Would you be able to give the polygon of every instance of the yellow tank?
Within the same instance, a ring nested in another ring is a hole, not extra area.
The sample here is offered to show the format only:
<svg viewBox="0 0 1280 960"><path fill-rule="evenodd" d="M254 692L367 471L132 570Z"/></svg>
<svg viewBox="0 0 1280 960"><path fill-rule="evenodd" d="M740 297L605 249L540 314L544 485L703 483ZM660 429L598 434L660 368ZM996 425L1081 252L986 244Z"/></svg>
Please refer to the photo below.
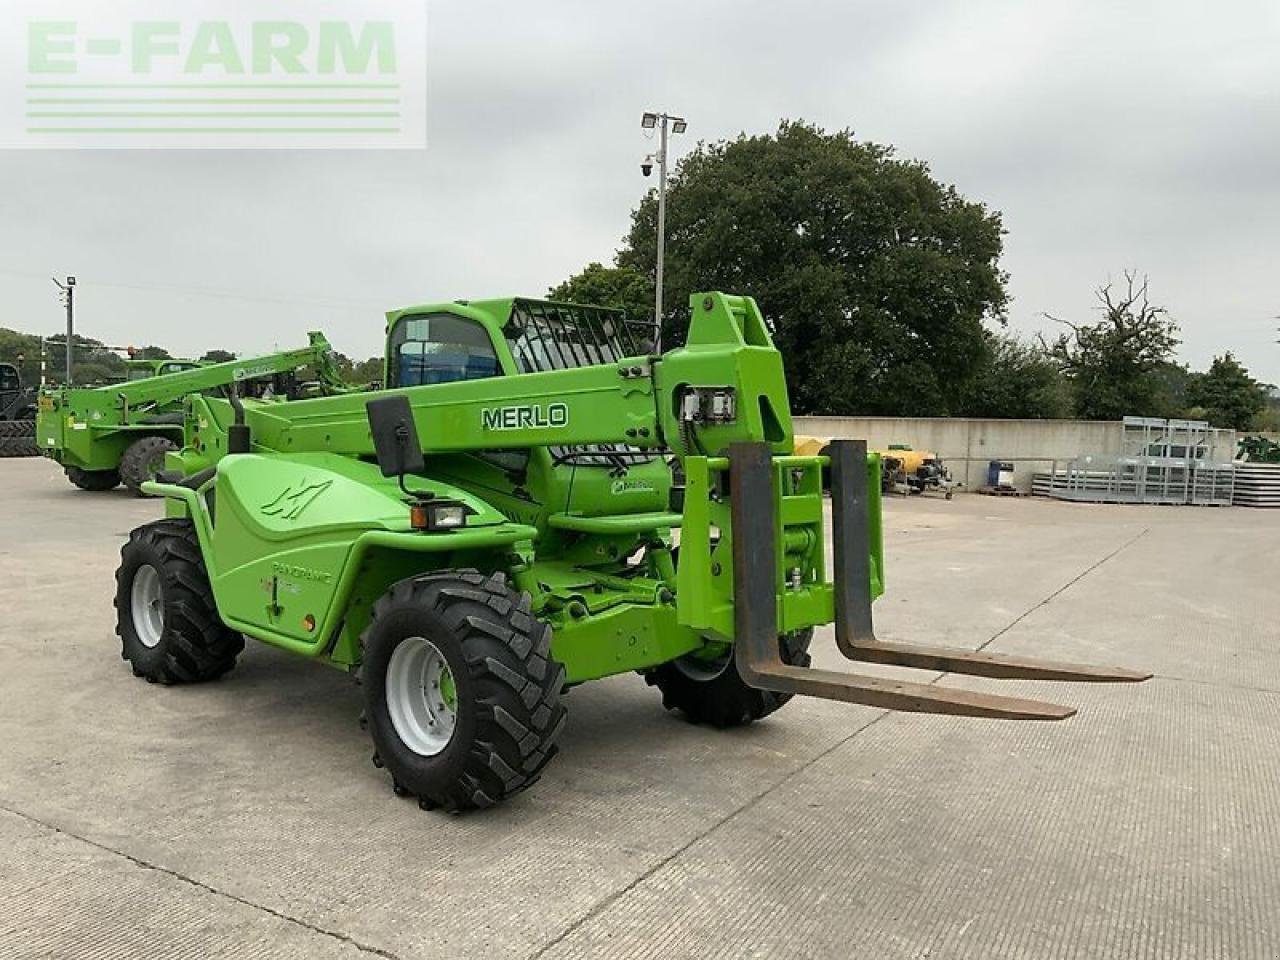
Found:
<svg viewBox="0 0 1280 960"><path fill-rule="evenodd" d="M885 492L896 492L904 494L921 494L929 490L945 493L947 500L952 498L954 488L958 485L935 452L915 450L905 445L891 445L888 449L871 451L880 455L882 467L882 487ZM796 435L794 439L794 451L797 455L810 456L817 455L830 442L830 438Z"/></svg>
<svg viewBox="0 0 1280 960"><path fill-rule="evenodd" d="M814 456L819 455L824 447L830 443L830 438L822 438L810 436L796 435L794 439L794 454L801 456Z"/></svg>

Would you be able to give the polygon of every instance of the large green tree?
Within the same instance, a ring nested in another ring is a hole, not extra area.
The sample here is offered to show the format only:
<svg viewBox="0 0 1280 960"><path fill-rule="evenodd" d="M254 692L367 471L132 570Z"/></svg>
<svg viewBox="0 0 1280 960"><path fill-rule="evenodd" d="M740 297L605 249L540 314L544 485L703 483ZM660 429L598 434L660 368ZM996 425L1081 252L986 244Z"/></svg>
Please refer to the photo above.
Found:
<svg viewBox="0 0 1280 960"><path fill-rule="evenodd" d="M669 182L664 297L664 343L679 342L687 325L689 294L710 288L754 296L771 322L786 365L793 407L797 413L946 415L955 412L984 358L983 320L1004 318L1006 277L999 268L1003 233L999 215L934 179L923 163L897 158L892 147L858 141L849 130L831 134L804 122L784 122L775 134L700 145L682 160ZM640 314L652 300L643 287L654 284L657 198L651 191L636 210L613 269L594 264L554 290L566 295L625 292L628 309Z"/></svg>
<svg viewBox="0 0 1280 960"><path fill-rule="evenodd" d="M630 320L638 322L651 321L654 309L654 285L652 279L631 267L607 267L593 261L584 270L549 290L548 296L554 300L621 308Z"/></svg>
<svg viewBox="0 0 1280 960"><path fill-rule="evenodd" d="M960 414L973 417L1034 419L1070 416L1070 398L1068 386L1056 363L1040 345L1027 342L1009 334L987 332L983 359L961 402Z"/></svg>
<svg viewBox="0 0 1280 960"><path fill-rule="evenodd" d="M335 358L341 378L345 383L355 386L362 386L376 381L381 382L383 375L384 358L380 356L372 357L362 361L356 361L346 355L335 351Z"/></svg>
<svg viewBox="0 0 1280 960"><path fill-rule="evenodd" d="M1168 411L1168 388L1162 377L1179 342L1177 325L1171 320L1165 307L1150 303L1148 279L1126 271L1123 287L1110 281L1095 292L1104 317L1094 324L1077 324L1046 315L1069 329L1046 347L1070 383L1075 414L1087 420L1116 420L1126 415L1159 416Z"/></svg>
<svg viewBox="0 0 1280 960"><path fill-rule="evenodd" d="M1264 384L1263 388L1267 395L1267 401L1264 408L1255 418L1251 429L1263 431L1280 433L1280 388L1273 384Z"/></svg>
<svg viewBox="0 0 1280 960"><path fill-rule="evenodd" d="M1251 377L1245 367L1239 363L1231 353L1227 352L1222 357L1215 357L1208 371L1195 376L1188 392L1190 401L1203 418L1215 426L1232 428L1241 431L1254 428L1255 421L1268 405L1268 393L1265 387Z"/></svg>
<svg viewBox="0 0 1280 960"><path fill-rule="evenodd" d="M1149 412L1151 416L1174 418L1200 418L1192 409L1194 385L1201 374L1192 371L1188 365L1171 359L1156 366L1151 375L1154 385L1154 397L1153 404Z"/></svg>

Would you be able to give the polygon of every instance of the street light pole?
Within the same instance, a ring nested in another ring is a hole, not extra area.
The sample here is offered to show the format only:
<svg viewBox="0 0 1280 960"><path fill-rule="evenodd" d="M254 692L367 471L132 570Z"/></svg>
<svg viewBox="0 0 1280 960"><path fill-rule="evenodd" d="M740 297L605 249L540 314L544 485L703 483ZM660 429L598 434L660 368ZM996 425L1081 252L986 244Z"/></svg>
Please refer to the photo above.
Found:
<svg viewBox="0 0 1280 960"><path fill-rule="evenodd" d="M668 133L683 134L687 128L687 123L683 118L672 116L666 113L646 112L642 118L642 128L648 130L659 129L659 149L656 156L659 173L656 251L656 278L654 324L654 353L661 353L664 281L666 198L666 188L668 164ZM653 154L642 165L642 172L648 177L652 167Z"/></svg>
<svg viewBox="0 0 1280 960"><path fill-rule="evenodd" d="M668 117L664 113L661 118L660 132L659 165L659 190L657 232L656 277L654 333L654 354L661 354L664 283L666 198L668 130Z"/></svg>
<svg viewBox="0 0 1280 960"><path fill-rule="evenodd" d="M73 362L74 316L74 289L76 285L76 277L68 276L65 284L53 277L53 282L62 292L66 310L65 377L65 385L69 387L73 384L72 371Z"/></svg>

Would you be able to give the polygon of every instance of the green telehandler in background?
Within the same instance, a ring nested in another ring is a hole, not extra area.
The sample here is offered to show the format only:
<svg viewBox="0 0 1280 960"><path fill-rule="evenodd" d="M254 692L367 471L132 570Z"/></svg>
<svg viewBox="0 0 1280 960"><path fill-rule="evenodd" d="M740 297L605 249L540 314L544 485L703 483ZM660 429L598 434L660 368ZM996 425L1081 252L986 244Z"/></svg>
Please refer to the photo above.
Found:
<svg viewBox="0 0 1280 960"><path fill-rule="evenodd" d="M169 471L143 489L167 498L166 518L137 528L122 549L115 600L123 655L139 678L167 684L213 679L231 669L247 636L352 673L361 681L375 765L388 769L396 793L449 811L488 806L532 784L554 753L565 718L563 687L635 670L660 689L665 707L720 728L765 718L798 693L893 709L994 718L1062 720L1071 707L809 667L813 628L834 623L836 646L849 659L994 677L1087 681L1137 681L1148 674L878 641L872 629L871 602L884 590L878 462L861 441L834 441L823 455L795 456L783 364L754 300L710 292L694 296L687 344L656 356L616 311L520 298L417 306L388 314L385 391L276 404L199 395L189 401L186 445L168 458ZM830 469L833 570L827 570L823 469Z"/></svg>
<svg viewBox="0 0 1280 960"><path fill-rule="evenodd" d="M215 364L183 360L130 360L127 381L94 388L57 387L44 390L38 400L36 439L42 453L62 465L69 480L76 486L89 491L108 491L122 483L136 495L142 495L141 485L163 466L165 454L184 445L184 402L188 396L209 392L260 390L278 397L297 397L303 391L333 393L344 389L330 345L321 333L311 332L308 347ZM313 378L311 388L299 382L296 373L305 367Z"/></svg>

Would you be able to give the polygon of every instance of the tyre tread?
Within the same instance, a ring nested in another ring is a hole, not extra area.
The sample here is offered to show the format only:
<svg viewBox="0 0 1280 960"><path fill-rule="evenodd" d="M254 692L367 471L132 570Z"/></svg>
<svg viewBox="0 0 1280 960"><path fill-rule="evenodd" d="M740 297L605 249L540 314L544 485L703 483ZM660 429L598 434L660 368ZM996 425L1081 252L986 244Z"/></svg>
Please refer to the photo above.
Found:
<svg viewBox="0 0 1280 960"><path fill-rule="evenodd" d="M399 789L417 798L423 809L461 810L488 807L530 787L557 751L556 743L565 721L565 707L559 700L565 677L564 667L550 658L550 628L531 616L529 595L512 589L504 573L485 574L469 569L434 572L397 583L374 603L370 624L360 639L363 650L380 621L407 605L433 610L455 633L476 691L476 731L461 774L446 786L407 783L404 770L393 777Z"/></svg>
<svg viewBox="0 0 1280 960"><path fill-rule="evenodd" d="M153 682L169 685L217 679L231 669L244 646L243 636L225 626L219 618L194 527L188 519L167 518L134 529L121 552L122 562L116 573L117 589L114 603L117 611L116 632L122 643L122 657L130 661L135 674ZM160 561L155 565L165 583L165 635L158 648L160 656L150 665L130 656L126 639L126 619L131 616L130 601L131 579L126 583L127 560L131 552L143 549L153 552Z"/></svg>
<svg viewBox="0 0 1280 960"><path fill-rule="evenodd" d="M170 439L162 435L149 435L136 440L127 447L122 455L118 471L121 481L137 498L146 496L141 489L141 484L151 478L148 474L147 466L158 452L166 452L177 449L177 445Z"/></svg>
<svg viewBox="0 0 1280 960"><path fill-rule="evenodd" d="M685 675L672 663L664 664L646 675L646 682L660 688L664 709L681 712L691 723L705 724L722 729L746 725L770 715L788 702L793 695L751 687L742 680L731 660L723 673L711 680L695 680ZM812 660L808 651L812 636L811 629L779 637L779 654L784 663L808 668Z"/></svg>
<svg viewBox="0 0 1280 960"><path fill-rule="evenodd" d="M69 466L64 469L68 480L75 486L83 490L93 492L105 492L113 489L120 484L120 476L118 470L100 470L92 471L73 466Z"/></svg>

